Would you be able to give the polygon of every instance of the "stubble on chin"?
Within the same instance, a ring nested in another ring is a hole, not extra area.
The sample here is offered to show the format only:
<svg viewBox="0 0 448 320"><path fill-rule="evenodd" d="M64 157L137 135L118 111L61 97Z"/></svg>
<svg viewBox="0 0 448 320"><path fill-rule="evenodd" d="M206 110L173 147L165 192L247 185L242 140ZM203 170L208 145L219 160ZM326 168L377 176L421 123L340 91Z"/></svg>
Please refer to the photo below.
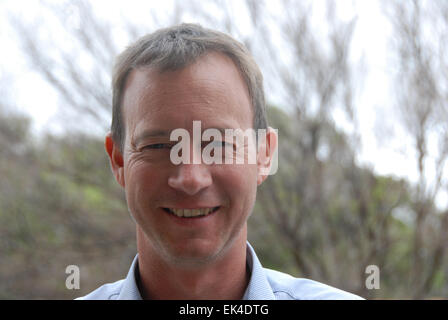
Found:
<svg viewBox="0 0 448 320"><path fill-rule="evenodd" d="M137 231L137 242L138 252L158 260L164 264L187 270L197 270L204 267L218 262L226 256L226 255L236 243L234 242L240 242L244 238L247 233L246 224L240 229L236 236L231 237L226 241L222 241L213 245L213 243L210 248L205 248L198 245L196 249L192 248L184 249L180 248L176 248L167 241L151 239L141 227L137 223L136 227Z"/></svg>

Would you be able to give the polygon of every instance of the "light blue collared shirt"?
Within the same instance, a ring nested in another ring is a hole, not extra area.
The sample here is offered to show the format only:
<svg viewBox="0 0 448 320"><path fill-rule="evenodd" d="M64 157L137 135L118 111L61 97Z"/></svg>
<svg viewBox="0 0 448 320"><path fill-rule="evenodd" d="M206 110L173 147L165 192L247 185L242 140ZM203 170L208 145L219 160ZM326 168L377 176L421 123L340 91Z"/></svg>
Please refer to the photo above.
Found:
<svg viewBox="0 0 448 320"><path fill-rule="evenodd" d="M249 243L247 243L247 264L251 272L250 280L242 300L340 300L344 299L353 300L358 300L363 298L347 292L312 280L301 278L296 278L290 275L274 270L263 268L253 249ZM103 285L87 295L77 299L86 300L142 300L137 284L135 275L138 264L138 255L135 256L126 278L113 283Z"/></svg>

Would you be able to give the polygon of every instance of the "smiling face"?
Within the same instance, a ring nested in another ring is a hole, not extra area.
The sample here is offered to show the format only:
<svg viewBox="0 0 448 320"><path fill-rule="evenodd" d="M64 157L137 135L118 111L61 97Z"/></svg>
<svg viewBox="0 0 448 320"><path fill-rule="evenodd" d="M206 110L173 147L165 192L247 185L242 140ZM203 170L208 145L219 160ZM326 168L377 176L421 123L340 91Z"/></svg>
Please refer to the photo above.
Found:
<svg viewBox="0 0 448 320"><path fill-rule="evenodd" d="M193 121L201 121L202 132L208 128L252 129L253 113L247 88L237 68L231 59L219 53L209 53L199 58L197 62L183 69L161 73L151 67L134 70L127 80L122 106L126 133L122 157L117 147L109 137L106 144L116 178L125 190L129 210L137 223L137 227L145 237L153 253L170 263L200 263L218 258L230 248L235 239L246 239L246 222L254 206L257 186L264 178L258 174L257 164L173 164L170 160L170 149L176 142L171 141L169 136L172 130L183 127L193 138ZM199 217L185 217L186 215L207 214ZM190 153L193 158L194 147Z"/></svg>

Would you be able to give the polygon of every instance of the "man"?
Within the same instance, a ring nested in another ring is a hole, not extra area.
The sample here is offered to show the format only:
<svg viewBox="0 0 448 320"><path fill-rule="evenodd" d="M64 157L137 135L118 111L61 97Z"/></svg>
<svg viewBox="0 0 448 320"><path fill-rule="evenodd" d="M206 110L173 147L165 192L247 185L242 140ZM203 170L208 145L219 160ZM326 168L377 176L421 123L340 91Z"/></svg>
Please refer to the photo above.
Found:
<svg viewBox="0 0 448 320"><path fill-rule="evenodd" d="M124 189L130 213L136 224L138 254L132 264L126 279L102 286L83 298L90 299L359 299L355 295L306 279L298 279L286 274L263 268L253 249L247 242L247 221L253 209L257 188L267 177L277 143L277 132L267 126L264 98L262 76L256 64L244 46L225 34L190 24L184 24L159 30L140 39L124 51L117 59L113 77L113 117L111 131L106 137L105 146L115 178ZM199 121L201 130L216 129L215 133L231 129L258 130L265 134L257 142L262 145L254 163L188 161L195 158L202 160L201 150L211 144L215 152L231 160L237 159L240 150L247 154L250 142L235 145L235 139L202 139L199 144L191 143L181 150L183 162L173 164L173 150L178 142L171 140L173 131L180 129L192 136L196 135Z"/></svg>

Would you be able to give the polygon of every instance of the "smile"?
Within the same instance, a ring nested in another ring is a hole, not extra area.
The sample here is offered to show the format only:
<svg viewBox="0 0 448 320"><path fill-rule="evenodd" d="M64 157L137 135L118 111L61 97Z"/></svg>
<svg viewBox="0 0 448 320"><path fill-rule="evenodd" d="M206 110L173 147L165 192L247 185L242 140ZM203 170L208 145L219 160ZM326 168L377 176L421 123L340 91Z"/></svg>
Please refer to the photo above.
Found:
<svg viewBox="0 0 448 320"><path fill-rule="evenodd" d="M220 207L221 206L206 208L190 209L169 208L163 208L163 210L167 212L177 216L178 217L188 218L192 218L206 216L217 211Z"/></svg>

